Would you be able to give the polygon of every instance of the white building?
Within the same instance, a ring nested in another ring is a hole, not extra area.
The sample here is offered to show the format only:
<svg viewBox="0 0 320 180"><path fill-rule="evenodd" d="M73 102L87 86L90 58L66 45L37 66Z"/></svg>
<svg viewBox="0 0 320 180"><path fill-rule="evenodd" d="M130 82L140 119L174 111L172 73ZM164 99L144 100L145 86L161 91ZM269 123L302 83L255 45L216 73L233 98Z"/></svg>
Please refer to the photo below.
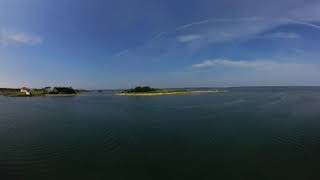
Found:
<svg viewBox="0 0 320 180"><path fill-rule="evenodd" d="M32 95L31 94L31 90L25 87L23 87L22 89L21 87L21 91L20 89L21 93L24 93L28 96Z"/></svg>

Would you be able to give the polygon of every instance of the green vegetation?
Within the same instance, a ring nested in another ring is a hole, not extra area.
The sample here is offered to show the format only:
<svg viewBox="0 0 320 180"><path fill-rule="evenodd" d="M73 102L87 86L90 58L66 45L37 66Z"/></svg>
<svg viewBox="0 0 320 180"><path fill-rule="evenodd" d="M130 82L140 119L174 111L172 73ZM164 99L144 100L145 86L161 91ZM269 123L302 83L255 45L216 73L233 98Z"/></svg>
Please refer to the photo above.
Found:
<svg viewBox="0 0 320 180"><path fill-rule="evenodd" d="M10 94L16 94L20 93L20 89L5 88L0 88L0 95L2 95L6 96Z"/></svg>
<svg viewBox="0 0 320 180"><path fill-rule="evenodd" d="M71 87L55 87L51 93L49 94L75 94L78 92L75 90Z"/></svg>
<svg viewBox="0 0 320 180"><path fill-rule="evenodd" d="M20 89L6 88L0 88L0 95L5 96L19 97L23 97L27 96L26 93L21 92Z"/></svg>
<svg viewBox="0 0 320 180"><path fill-rule="evenodd" d="M21 89L20 89L0 88L0 95L14 97L21 97L40 96L55 96L74 95L81 92L85 92L83 91L75 90L71 87L56 87L52 89L50 88L52 87L44 87L46 88L36 89L29 89L25 88L25 90L28 92L21 92Z"/></svg>
<svg viewBox="0 0 320 180"><path fill-rule="evenodd" d="M1 94L5 96L16 97L25 97L29 96L27 95L26 94L19 91L11 91L13 92L8 92L4 94Z"/></svg>
<svg viewBox="0 0 320 180"><path fill-rule="evenodd" d="M30 92L31 96L43 96L47 94L46 90L44 89L32 89Z"/></svg>
<svg viewBox="0 0 320 180"><path fill-rule="evenodd" d="M147 87L149 86L144 86L142 87L138 86L138 87L131 89L123 91L125 93L141 93L152 92L156 92L157 90L153 88Z"/></svg>

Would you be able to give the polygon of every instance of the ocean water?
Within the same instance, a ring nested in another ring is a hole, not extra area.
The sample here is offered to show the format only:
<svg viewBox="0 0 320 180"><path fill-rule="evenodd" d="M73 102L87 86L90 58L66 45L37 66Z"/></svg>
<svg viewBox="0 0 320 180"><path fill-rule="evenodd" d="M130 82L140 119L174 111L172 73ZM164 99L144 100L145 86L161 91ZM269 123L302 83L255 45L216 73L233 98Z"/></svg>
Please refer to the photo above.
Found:
<svg viewBox="0 0 320 180"><path fill-rule="evenodd" d="M90 179L123 180L127 179L148 180L176 180L180 179L207 180L313 180L320 179L320 88L275 88L268 88L230 88L227 93L174 96L144 97L125 97L113 96L111 92L101 93L92 93L84 96L70 97L48 97L18 98L0 97L0 180L69 179Z"/></svg>

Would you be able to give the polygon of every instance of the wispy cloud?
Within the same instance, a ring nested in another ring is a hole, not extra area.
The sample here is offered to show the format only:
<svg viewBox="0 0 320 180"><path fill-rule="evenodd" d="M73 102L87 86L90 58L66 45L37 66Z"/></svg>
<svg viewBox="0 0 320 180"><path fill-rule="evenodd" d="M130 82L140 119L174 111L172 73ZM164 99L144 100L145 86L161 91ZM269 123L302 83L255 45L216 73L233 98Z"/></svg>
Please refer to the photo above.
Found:
<svg viewBox="0 0 320 180"><path fill-rule="evenodd" d="M260 17L244 17L242 18L211 18L199 21L197 21L187 24L182 25L176 28L175 31L179 31L190 28L194 26L205 24L214 23L231 22L236 22L243 21L241 22L250 21L260 21L264 19Z"/></svg>
<svg viewBox="0 0 320 180"><path fill-rule="evenodd" d="M253 17L231 18L210 18L198 21L196 21L176 27L176 28L170 31L163 32L159 33L152 38L151 39L148 43L155 43L156 40L162 39L174 34L178 34L177 39L181 42L185 42L184 39L186 39L189 43L188 39L196 34L184 35L178 35L184 31L189 30L187 31L192 30L195 28L200 27L208 30L208 32L203 32L195 35L202 36L196 39L203 39L208 37L206 36L213 36L214 33L216 33L214 38L210 38L215 40L212 41L219 41L230 40L234 35L230 33L225 31L225 25L220 25L219 27L221 28L216 29L218 23L225 23L232 24L232 29L236 29L238 28L233 28L244 23L252 23L256 22L257 23L262 22L267 20L265 18L253 16ZM231 28L228 26L227 29ZM248 27L247 24L246 27ZM194 40L193 37L192 40Z"/></svg>
<svg viewBox="0 0 320 180"><path fill-rule="evenodd" d="M180 36L177 38L179 42L190 42L201 39L202 37L201 35L195 34L192 34L188 35L184 35Z"/></svg>
<svg viewBox="0 0 320 180"><path fill-rule="evenodd" d="M192 65L193 68L207 68L223 66L225 67L242 68L252 69L259 70L265 70L280 69L278 68L285 69L290 69L295 68L299 69L299 67L304 66L314 66L311 64L301 64L297 63L283 62L268 60L251 60L253 61L245 60L240 60L220 59L214 59L212 60L206 60L200 63Z"/></svg>
<svg viewBox="0 0 320 180"><path fill-rule="evenodd" d="M215 59L211 60L206 60L198 64L191 65L193 66L191 67L198 68L206 68L218 66L236 67L241 68L256 68L269 66L274 64L273 62L263 61L248 61L240 60L238 61L226 59Z"/></svg>
<svg viewBox="0 0 320 180"><path fill-rule="evenodd" d="M115 54L113 57L120 57L124 55L129 53L130 49L127 49L123 50Z"/></svg>
<svg viewBox="0 0 320 180"><path fill-rule="evenodd" d="M320 26L316 24L305 21L291 19L287 19L289 20L287 21L295 24L299 24L315 28L320 30Z"/></svg>
<svg viewBox="0 0 320 180"><path fill-rule="evenodd" d="M4 45L15 44L19 44L32 45L41 44L43 41L42 37L28 33L22 32L18 32L5 29L1 29L0 32L0 44Z"/></svg>
<svg viewBox="0 0 320 180"><path fill-rule="evenodd" d="M153 51L166 53L172 51L172 45L175 49L174 43L186 43L189 45L184 47L190 54L210 44L231 43L239 42L242 40L247 40L259 38L264 39L276 39L291 40L300 39L304 36L293 32L277 32L266 34L265 33L285 25L295 24L320 29L319 25L306 21L305 19L301 20L296 20L284 17L277 17L271 18L255 16L248 17L236 18L210 18L185 24L172 29L171 31L166 31L159 33L146 42L133 48L126 49L114 55L114 57L130 56L134 55L143 56L148 52L152 52ZM159 57L159 54L155 55Z"/></svg>
<svg viewBox="0 0 320 180"><path fill-rule="evenodd" d="M262 60L243 60L221 59L213 59L211 60L206 60L200 63L192 65L193 69L190 73L192 73L192 76L197 76L196 79L208 85L212 84L217 85L227 85L231 86L248 85L315 85L320 83L319 79L314 78L320 76L320 64L315 63L308 63L302 62L298 60L294 61L282 61L278 59Z"/></svg>
<svg viewBox="0 0 320 180"><path fill-rule="evenodd" d="M181 42L190 42L196 40L203 40L203 43L219 43L234 40L241 38L245 38L250 39L250 38L281 39L298 39L302 37L300 35L292 32L275 32L270 34L266 34L261 36L260 34L267 31L280 26L290 24L295 24L312 27L313 28L320 29L320 26L316 24L307 21L297 20L286 18L280 18L270 19L259 17L244 17L242 18L208 19L183 25L175 29L175 33L177 33L177 39ZM179 35L187 30L192 32L188 35ZM196 36L193 35L196 34Z"/></svg>
<svg viewBox="0 0 320 180"><path fill-rule="evenodd" d="M244 17L242 18L210 19L192 23L178 27L174 32L179 42L191 42L197 40L196 45L201 47L210 43L221 43L228 42L240 39L248 39L253 38L261 33L269 30L284 23L278 20L261 18L257 17ZM284 35L285 34L281 34L277 36Z"/></svg>
<svg viewBox="0 0 320 180"><path fill-rule="evenodd" d="M184 29L189 28L196 25L206 24L211 22L213 20L207 19L206 20L198 21L183 25L176 28L175 31L179 31Z"/></svg>
<svg viewBox="0 0 320 180"><path fill-rule="evenodd" d="M300 39L301 37L300 35L296 33L286 32L276 32L274 33L267 34L260 36L256 37L258 38L267 39Z"/></svg>

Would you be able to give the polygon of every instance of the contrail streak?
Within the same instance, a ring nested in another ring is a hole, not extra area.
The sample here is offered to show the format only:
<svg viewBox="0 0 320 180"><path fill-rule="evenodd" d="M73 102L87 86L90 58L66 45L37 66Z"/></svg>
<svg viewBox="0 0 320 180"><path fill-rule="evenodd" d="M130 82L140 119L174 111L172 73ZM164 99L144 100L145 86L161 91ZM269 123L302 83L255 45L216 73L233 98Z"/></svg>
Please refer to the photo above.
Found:
<svg viewBox="0 0 320 180"><path fill-rule="evenodd" d="M130 52L132 49L136 49L144 47L148 44L153 43L154 41L162 38L169 35L169 34L178 32L186 29L191 28L194 26L205 24L213 23L228 22L247 21L260 21L267 20L267 19L260 17L246 17L242 18L234 18L236 19L228 18L210 18L199 21L193 22L176 27L175 29L171 31L163 32L159 33L153 37L147 42L142 45L132 48L126 49L116 54L115 57L119 57ZM318 25L304 21L286 18L280 18L274 21L279 21L278 26L288 23L294 24L298 24L318 29L320 30L320 25Z"/></svg>
<svg viewBox="0 0 320 180"><path fill-rule="evenodd" d="M293 23L298 24L304 25L315 28L320 30L320 26L315 24L303 21L290 19L287 19L288 21Z"/></svg>

